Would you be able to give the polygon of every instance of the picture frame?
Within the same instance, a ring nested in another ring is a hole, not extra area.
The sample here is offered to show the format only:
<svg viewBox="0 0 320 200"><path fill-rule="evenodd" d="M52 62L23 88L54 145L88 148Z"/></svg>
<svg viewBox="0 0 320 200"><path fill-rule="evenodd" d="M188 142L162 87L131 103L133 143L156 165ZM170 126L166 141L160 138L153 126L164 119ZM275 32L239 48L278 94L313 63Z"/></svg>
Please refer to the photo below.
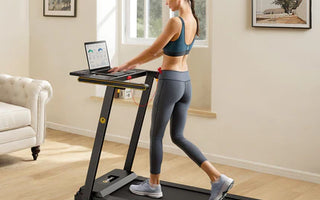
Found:
<svg viewBox="0 0 320 200"><path fill-rule="evenodd" d="M312 29L312 14L311 16L312 9L311 4L313 0L290 0L289 5L287 0L252 0L252 27L256 27L279 28L287 28L308 29Z"/></svg>
<svg viewBox="0 0 320 200"><path fill-rule="evenodd" d="M76 6L77 0L43 0L43 16L52 17L76 17Z"/></svg>

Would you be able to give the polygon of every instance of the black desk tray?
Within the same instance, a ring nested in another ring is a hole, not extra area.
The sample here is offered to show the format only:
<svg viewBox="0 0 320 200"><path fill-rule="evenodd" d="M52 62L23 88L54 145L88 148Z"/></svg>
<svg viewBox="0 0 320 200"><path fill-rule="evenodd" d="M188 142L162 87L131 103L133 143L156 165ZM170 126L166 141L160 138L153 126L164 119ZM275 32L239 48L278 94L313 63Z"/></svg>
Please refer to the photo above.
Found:
<svg viewBox="0 0 320 200"><path fill-rule="evenodd" d="M86 82L95 84L99 84L117 88L129 88L141 90L145 90L149 88L149 85L144 83L140 83L128 82L128 80L130 80L144 76L149 75L153 77L157 77L159 72L140 69L135 69L136 72L133 74L126 74L117 76L113 76L103 75L93 74L88 70L82 70L71 72L70 71L70 75L80 77L77 79L81 82Z"/></svg>

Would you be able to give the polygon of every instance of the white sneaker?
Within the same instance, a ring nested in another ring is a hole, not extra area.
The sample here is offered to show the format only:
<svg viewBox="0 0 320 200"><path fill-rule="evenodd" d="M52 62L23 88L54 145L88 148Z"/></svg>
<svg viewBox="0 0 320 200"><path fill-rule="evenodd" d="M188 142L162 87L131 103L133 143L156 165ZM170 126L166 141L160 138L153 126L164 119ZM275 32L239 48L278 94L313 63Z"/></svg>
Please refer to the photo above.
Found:
<svg viewBox="0 0 320 200"><path fill-rule="evenodd" d="M222 200L227 194L227 193L232 187L234 183L234 180L222 174L221 173L220 179L214 182L211 182L212 187L211 188L211 195L209 199L210 200Z"/></svg>
<svg viewBox="0 0 320 200"><path fill-rule="evenodd" d="M138 185L131 185L129 188L129 190L133 193L137 195L144 196L148 196L154 198L161 198L163 196L160 184L155 187L152 187L149 182L149 179L146 179L146 180Z"/></svg>

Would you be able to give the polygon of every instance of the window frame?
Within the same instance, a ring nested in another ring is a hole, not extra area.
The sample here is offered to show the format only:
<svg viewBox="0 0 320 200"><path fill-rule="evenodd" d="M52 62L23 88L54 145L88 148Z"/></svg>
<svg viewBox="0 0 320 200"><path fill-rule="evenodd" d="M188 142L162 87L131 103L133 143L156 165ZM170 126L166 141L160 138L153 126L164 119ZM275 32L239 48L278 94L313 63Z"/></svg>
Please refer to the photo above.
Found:
<svg viewBox="0 0 320 200"><path fill-rule="evenodd" d="M122 19L123 24L122 29L122 43L124 44L137 45L150 45L154 42L156 38L132 38L130 35L131 24L130 21L131 9L130 7L132 0L122 0L122 10L123 12ZM206 2L206 39L204 40L195 40L194 47L208 47L209 41L208 36L209 38L209 15L208 10L209 4L209 0L205 0ZM166 22L175 14L165 5L165 1L162 1L162 30L166 24ZM144 16L148 16L148 10L150 9L146 9L149 4L148 5L149 0L144 0L145 5L144 8ZM148 35L149 28L145 28L144 36ZM147 21L148 23L148 20L144 20L144 27L148 26ZM132 14L136 14L136 11L135 13Z"/></svg>

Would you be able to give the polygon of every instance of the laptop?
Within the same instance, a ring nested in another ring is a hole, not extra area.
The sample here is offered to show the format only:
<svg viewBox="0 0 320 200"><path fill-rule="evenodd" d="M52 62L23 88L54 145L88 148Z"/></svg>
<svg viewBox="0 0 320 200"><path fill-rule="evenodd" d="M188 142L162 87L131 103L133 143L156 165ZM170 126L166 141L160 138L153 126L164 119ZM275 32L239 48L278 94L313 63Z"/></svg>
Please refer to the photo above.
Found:
<svg viewBox="0 0 320 200"><path fill-rule="evenodd" d="M109 57L107 47L106 41L97 41L93 42L86 42L84 43L86 54L89 70L91 74L96 74L110 76L116 76L129 75L133 74L137 71L136 70L132 70L116 72L111 72L113 73L107 72L112 68L111 66Z"/></svg>

